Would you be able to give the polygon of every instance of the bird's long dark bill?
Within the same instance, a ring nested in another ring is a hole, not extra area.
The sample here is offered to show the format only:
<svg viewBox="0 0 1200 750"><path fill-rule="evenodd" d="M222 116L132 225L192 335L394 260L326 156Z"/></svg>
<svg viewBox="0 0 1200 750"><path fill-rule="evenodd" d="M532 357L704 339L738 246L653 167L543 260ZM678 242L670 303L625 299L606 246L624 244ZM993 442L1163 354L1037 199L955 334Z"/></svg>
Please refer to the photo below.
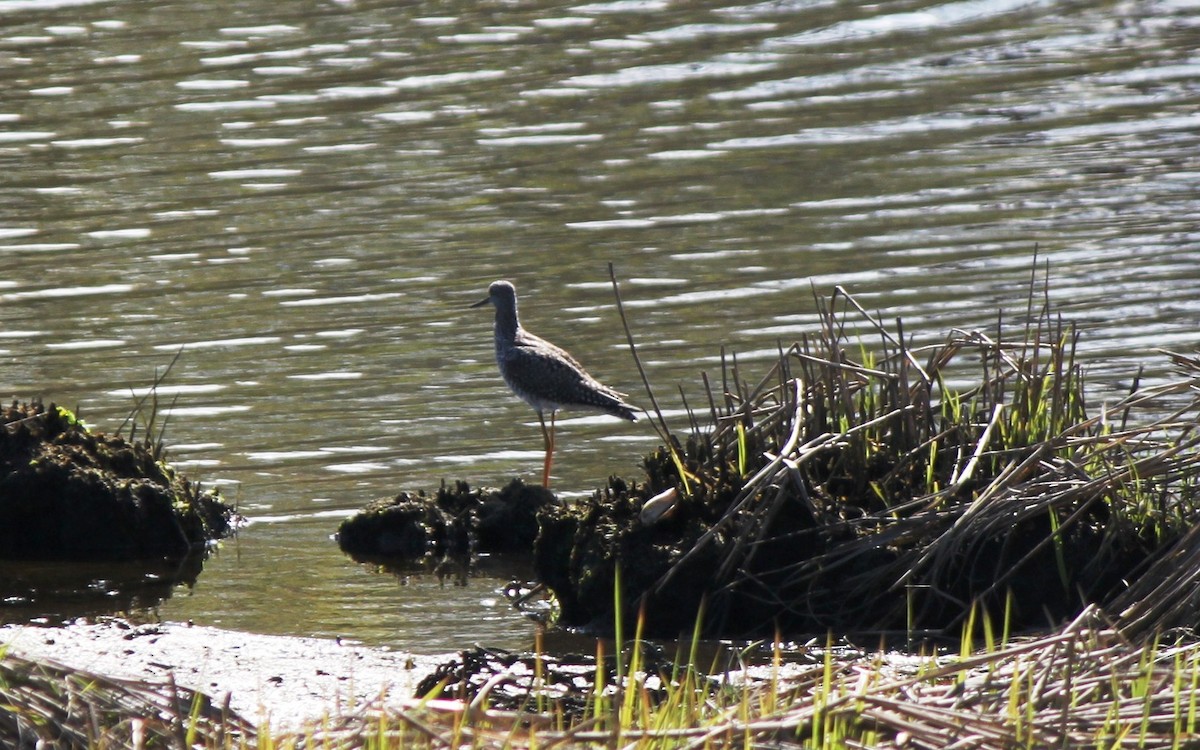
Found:
<svg viewBox="0 0 1200 750"><path fill-rule="evenodd" d="M490 297L480 300L480 301L469 306L471 308L477 308L481 307L490 303L491 301Z"/></svg>

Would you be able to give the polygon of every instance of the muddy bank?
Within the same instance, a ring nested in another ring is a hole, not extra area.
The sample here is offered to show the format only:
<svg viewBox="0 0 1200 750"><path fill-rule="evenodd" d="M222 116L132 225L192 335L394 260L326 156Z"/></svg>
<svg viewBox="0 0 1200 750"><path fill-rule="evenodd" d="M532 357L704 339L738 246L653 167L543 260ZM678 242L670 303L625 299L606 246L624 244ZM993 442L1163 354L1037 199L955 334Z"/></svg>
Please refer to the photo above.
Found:
<svg viewBox="0 0 1200 750"><path fill-rule="evenodd" d="M64 408L35 401L25 404L15 402L0 409L0 558L22 560L118 561L164 559L181 560L232 532L235 512L215 492L201 488L169 467L160 445L148 439L138 442L91 430Z"/></svg>
<svg viewBox="0 0 1200 750"><path fill-rule="evenodd" d="M277 729L295 728L328 715L359 712L370 704L397 707L412 699L416 683L447 658L416 655L325 639L265 635L178 623L136 624L113 618L93 623L81 623L63 627L0 626L0 649L33 660L48 660L109 677L164 684L173 678L177 685L208 695L216 705L223 705L227 694L231 710L255 723L267 722Z"/></svg>

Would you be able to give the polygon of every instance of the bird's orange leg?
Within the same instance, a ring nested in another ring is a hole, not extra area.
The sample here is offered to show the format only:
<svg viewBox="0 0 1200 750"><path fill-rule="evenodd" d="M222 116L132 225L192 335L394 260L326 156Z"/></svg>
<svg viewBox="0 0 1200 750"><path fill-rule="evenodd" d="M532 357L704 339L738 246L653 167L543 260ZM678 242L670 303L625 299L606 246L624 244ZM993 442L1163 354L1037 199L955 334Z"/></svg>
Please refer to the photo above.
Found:
<svg viewBox="0 0 1200 750"><path fill-rule="evenodd" d="M546 440L546 461L541 468L541 486L550 490L550 468L554 462L554 415L558 414L551 409L550 418L550 431Z"/></svg>
<svg viewBox="0 0 1200 750"><path fill-rule="evenodd" d="M545 450L542 483L544 487L549 488L550 475L553 457L554 445L554 433L555 411L551 411L551 419L549 431L547 428L542 414L539 410L538 414L544 440Z"/></svg>

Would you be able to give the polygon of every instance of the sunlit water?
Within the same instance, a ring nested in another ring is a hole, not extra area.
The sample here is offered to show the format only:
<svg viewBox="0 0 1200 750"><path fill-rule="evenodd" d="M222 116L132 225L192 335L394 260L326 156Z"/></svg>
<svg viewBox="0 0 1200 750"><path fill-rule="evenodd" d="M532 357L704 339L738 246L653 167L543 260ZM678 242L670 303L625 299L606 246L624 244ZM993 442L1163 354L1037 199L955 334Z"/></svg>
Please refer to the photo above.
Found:
<svg viewBox="0 0 1200 750"><path fill-rule="evenodd" d="M700 372L716 372L722 345L751 373L785 344L815 329L815 300L838 284L924 342L1023 312L1034 249L1050 270L1050 298L1081 328L1090 377L1115 393L1145 364L1152 379L1170 373L1157 348L1194 350L1200 338L1200 2L1070 2L1006 0L860 3L790 0L742 4L628 0L592 3L363 2L205 3L0 0L0 385L20 398L39 395L79 410L92 425L113 431L177 351L183 355L157 395L172 456L190 476L220 487L252 523L207 563L197 582L159 605L159 617L278 633L334 635L420 651L528 643L532 627L506 605L499 589L526 570L488 567L466 587L380 573L344 558L331 538L340 519L372 499L460 478L487 485L540 474L540 435L532 411L506 392L493 366L489 314L468 308L496 277L515 281L529 328L568 347L601 379L645 402L614 308L606 263L614 263L639 349L664 407L679 410L678 387L700 398ZM610 473L636 475L640 456L657 442L648 426L570 414L560 425L554 486L568 496L589 493Z"/></svg>

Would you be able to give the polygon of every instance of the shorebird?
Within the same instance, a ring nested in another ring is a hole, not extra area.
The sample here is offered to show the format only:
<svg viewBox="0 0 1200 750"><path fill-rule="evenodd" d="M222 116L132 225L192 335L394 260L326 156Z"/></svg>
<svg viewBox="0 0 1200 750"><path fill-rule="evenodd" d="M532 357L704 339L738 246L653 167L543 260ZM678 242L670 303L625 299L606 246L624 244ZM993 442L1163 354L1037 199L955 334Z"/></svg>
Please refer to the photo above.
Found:
<svg viewBox="0 0 1200 750"><path fill-rule="evenodd" d="M523 329L518 319L516 291L510 282L498 279L489 286L488 297L470 306L474 309L491 303L495 308L494 341L497 364L507 386L537 412L545 445L542 485L548 487L554 449L554 425L556 411L567 406L592 409L631 421L636 421L635 408L624 400L625 395L601 383L593 377L566 351ZM545 412L549 412L550 426L546 427Z"/></svg>

